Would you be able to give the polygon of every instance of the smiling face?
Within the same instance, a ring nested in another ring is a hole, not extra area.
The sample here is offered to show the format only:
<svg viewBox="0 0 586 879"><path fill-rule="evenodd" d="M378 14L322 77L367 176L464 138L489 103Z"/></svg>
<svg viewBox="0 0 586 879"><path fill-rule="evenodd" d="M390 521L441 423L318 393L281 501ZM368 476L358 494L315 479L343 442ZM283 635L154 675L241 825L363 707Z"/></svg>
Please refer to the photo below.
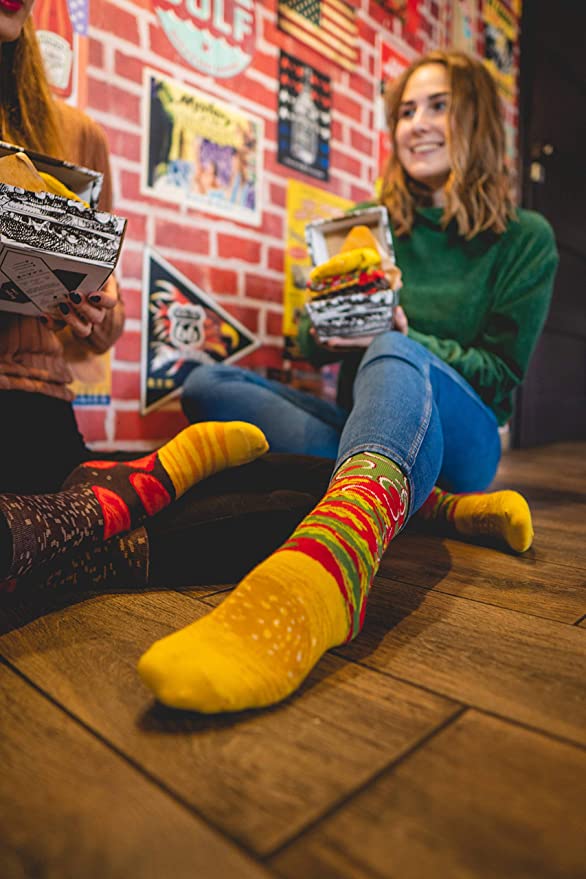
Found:
<svg viewBox="0 0 586 879"><path fill-rule="evenodd" d="M15 40L19 37L25 22L29 15L33 6L34 0L0 0L0 43L11 42Z"/></svg>
<svg viewBox="0 0 586 879"><path fill-rule="evenodd" d="M447 68L443 64L430 63L416 69L407 81L401 100L395 134L398 158L403 168L411 178L427 186L434 191L434 203L441 204L443 191L451 170L451 162L448 137L450 92Z"/></svg>

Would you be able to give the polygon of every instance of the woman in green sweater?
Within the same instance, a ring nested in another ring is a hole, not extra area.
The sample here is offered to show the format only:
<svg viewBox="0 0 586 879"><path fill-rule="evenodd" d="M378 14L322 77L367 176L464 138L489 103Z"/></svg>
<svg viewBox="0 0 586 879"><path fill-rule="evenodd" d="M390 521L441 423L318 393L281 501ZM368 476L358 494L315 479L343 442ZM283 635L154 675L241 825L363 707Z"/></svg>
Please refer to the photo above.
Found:
<svg viewBox="0 0 586 879"><path fill-rule="evenodd" d="M292 451L336 457L335 473L324 498L276 553L256 567L222 605L201 621L153 645L140 662L139 673L164 704L204 711L227 711L272 704L293 692L325 651L356 636L362 626L369 587L387 545L414 512L423 507L427 516L445 516L465 530L501 523L504 537L514 549L524 550L531 541L529 512L520 496L508 492L504 509L491 507L495 496L459 497L434 489L436 483L454 492L480 492L492 482L500 457L499 427L512 415L512 391L522 380L548 310L557 262L554 238L547 221L535 214L513 209L505 160L502 115L494 82L482 63L457 52L434 52L413 63L388 94L388 114L394 147L383 196L394 230L397 260L403 275L402 306L395 315L395 329L364 341L364 349L349 354L330 341L326 350L317 347L304 320L300 338L307 355L316 361L343 355L338 405L315 399L232 367L197 367L185 386L184 408L193 421L241 419L261 426L273 451Z"/></svg>

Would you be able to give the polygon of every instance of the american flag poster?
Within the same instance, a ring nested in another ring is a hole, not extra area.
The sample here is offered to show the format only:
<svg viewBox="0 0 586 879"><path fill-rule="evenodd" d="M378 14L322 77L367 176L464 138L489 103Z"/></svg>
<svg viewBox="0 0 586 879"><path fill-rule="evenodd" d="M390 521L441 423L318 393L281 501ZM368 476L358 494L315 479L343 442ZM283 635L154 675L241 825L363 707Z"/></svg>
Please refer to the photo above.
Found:
<svg viewBox="0 0 586 879"><path fill-rule="evenodd" d="M282 0L278 5L278 25L280 29L294 37L319 53L350 71L355 69L358 55L357 38L358 31L354 7L343 0Z"/></svg>

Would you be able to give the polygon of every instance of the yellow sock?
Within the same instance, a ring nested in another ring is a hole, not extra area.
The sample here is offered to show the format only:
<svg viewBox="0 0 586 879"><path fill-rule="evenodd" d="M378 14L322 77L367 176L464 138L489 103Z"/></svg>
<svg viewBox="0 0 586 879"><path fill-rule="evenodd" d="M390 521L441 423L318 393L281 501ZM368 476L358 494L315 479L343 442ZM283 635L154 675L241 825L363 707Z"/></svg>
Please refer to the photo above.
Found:
<svg viewBox="0 0 586 879"><path fill-rule="evenodd" d="M199 481L224 469L241 465L257 458L268 450L268 444L261 430L248 422L234 421L232 422L205 422L194 424L180 432L177 436L158 450L158 459L173 483L178 498Z"/></svg>
<svg viewBox="0 0 586 879"><path fill-rule="evenodd" d="M239 710L273 704L295 691L325 651L355 636L362 626L369 587L388 542L404 523L408 504L408 487L404 476L388 459L367 453L350 459L341 467L325 497L303 521L283 547L254 569L222 604L203 619L155 643L140 659L137 672L161 702L172 707L197 710L206 713Z"/></svg>
<svg viewBox="0 0 586 879"><path fill-rule="evenodd" d="M521 553L527 551L531 546L534 534L530 509L524 497L515 491L506 490L489 493L452 494L435 487L418 514L426 520L440 521L449 529L468 537L481 536L494 537L502 541L515 551Z"/></svg>

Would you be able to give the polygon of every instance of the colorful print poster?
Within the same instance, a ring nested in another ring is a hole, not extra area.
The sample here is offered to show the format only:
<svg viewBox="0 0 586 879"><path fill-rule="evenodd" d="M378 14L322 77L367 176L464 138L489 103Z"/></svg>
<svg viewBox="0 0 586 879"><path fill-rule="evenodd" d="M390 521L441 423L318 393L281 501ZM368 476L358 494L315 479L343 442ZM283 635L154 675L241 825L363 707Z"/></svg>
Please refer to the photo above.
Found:
<svg viewBox="0 0 586 879"><path fill-rule="evenodd" d="M453 0L452 11L452 46L456 49L474 55L476 54L477 14L477 5L476 0Z"/></svg>
<svg viewBox="0 0 586 879"><path fill-rule="evenodd" d="M306 286L311 264L305 238L305 226L310 221L332 217L352 207L353 202L316 187L289 179L286 204L287 218L285 265L283 331L287 356L293 359L300 356L296 346L297 322L306 300Z"/></svg>
<svg viewBox="0 0 586 879"><path fill-rule="evenodd" d="M145 287L143 291L143 341L141 363L141 411L145 413L162 405L170 399L178 395L187 376L199 364L227 363L237 360L257 347L258 343L250 332L207 294L184 276L152 249L146 247L144 269Z"/></svg>
<svg viewBox="0 0 586 879"><path fill-rule="evenodd" d="M376 109L376 124L378 135L378 148L377 167L379 178L383 177L390 155L391 144L386 115L386 109L384 97L386 85L399 77L410 63L409 59L385 41L381 40L379 44L379 92Z"/></svg>
<svg viewBox="0 0 586 879"><path fill-rule="evenodd" d="M83 108L87 102L87 84L86 75L88 52L89 0L37 0L34 6L32 15L47 77L52 89L57 96L68 103Z"/></svg>
<svg viewBox="0 0 586 879"><path fill-rule="evenodd" d="M320 180L328 181L331 129L331 87L330 78L312 67L301 62L281 50L279 61L278 124L278 162Z"/></svg>
<svg viewBox="0 0 586 879"><path fill-rule="evenodd" d="M236 107L222 103L212 97L150 70L145 70L143 99L144 129L142 167L142 191L146 194L196 207L209 213L231 218L252 225L259 225L261 220L261 198L260 175L262 156L263 124L261 120Z"/></svg>
<svg viewBox="0 0 586 879"><path fill-rule="evenodd" d="M486 64L493 74L502 95L509 100L514 98L515 90L514 50L517 38L517 23L515 17L500 0L484 0L483 13L483 19L485 43L485 58Z"/></svg>
<svg viewBox="0 0 586 879"><path fill-rule="evenodd" d="M358 35L355 6L343 0L281 0L278 4L278 27L326 58L351 71L355 69L358 57L357 39Z"/></svg>
<svg viewBox="0 0 586 879"><path fill-rule="evenodd" d="M209 0L197 3L187 0L153 0L152 7L165 34L180 56L199 72L218 78L232 77L242 72L251 62L255 48L255 0Z"/></svg>

